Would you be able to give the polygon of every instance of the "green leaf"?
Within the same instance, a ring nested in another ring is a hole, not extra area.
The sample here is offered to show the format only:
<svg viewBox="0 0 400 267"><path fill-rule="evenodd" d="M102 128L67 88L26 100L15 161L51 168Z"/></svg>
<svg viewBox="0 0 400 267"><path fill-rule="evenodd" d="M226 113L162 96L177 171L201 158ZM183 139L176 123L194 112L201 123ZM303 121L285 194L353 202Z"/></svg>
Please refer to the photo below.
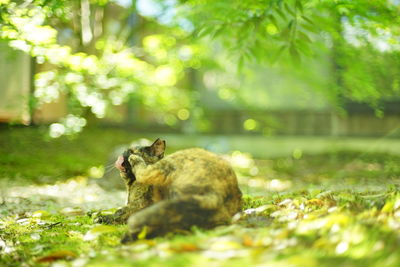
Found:
<svg viewBox="0 0 400 267"><path fill-rule="evenodd" d="M319 29L315 26L314 26L307 24L302 24L301 26L302 28L314 33L318 33L319 31Z"/></svg>
<svg viewBox="0 0 400 267"><path fill-rule="evenodd" d="M282 45L274 56L273 56L271 61L273 62L271 63L275 63L278 59L280 59L281 56L285 49L287 49L288 46L286 45Z"/></svg>
<svg viewBox="0 0 400 267"><path fill-rule="evenodd" d="M214 29L214 26L204 26L198 31L197 36L199 38L201 38L205 36L210 35L211 31L212 33Z"/></svg>
<svg viewBox="0 0 400 267"><path fill-rule="evenodd" d="M312 41L308 36L308 35L301 31L297 31L297 34L298 38L302 40L307 42L312 43Z"/></svg>
<svg viewBox="0 0 400 267"><path fill-rule="evenodd" d="M315 23L311 20L310 19L303 15L303 16L300 17L307 22L312 25L315 25Z"/></svg>
<svg viewBox="0 0 400 267"><path fill-rule="evenodd" d="M279 27L278 23L276 19L273 15L269 15L268 18L270 21L271 22L279 29Z"/></svg>
<svg viewBox="0 0 400 267"><path fill-rule="evenodd" d="M296 16L295 12L291 9L287 3L285 1L284 6L288 13L292 15L292 16Z"/></svg>
<svg viewBox="0 0 400 267"><path fill-rule="evenodd" d="M295 7L295 8L301 12L302 14L303 12L303 6L301 2L301 0L296 0Z"/></svg>
<svg viewBox="0 0 400 267"><path fill-rule="evenodd" d="M282 38L286 39L290 39L291 37L291 29L294 23L294 22L292 19L288 24L286 28L281 31L281 34Z"/></svg>
<svg viewBox="0 0 400 267"><path fill-rule="evenodd" d="M237 71L240 72L243 70L244 62L244 55L242 55L244 54L240 55L238 60Z"/></svg>
<svg viewBox="0 0 400 267"><path fill-rule="evenodd" d="M302 55L311 56L313 53L313 51L314 50L310 49L310 43L300 39L297 39L296 42L297 49L302 52L301 53Z"/></svg>
<svg viewBox="0 0 400 267"><path fill-rule="evenodd" d="M293 43L289 48L289 52L294 63L299 64L300 62L300 55L297 48Z"/></svg>
<svg viewBox="0 0 400 267"><path fill-rule="evenodd" d="M216 30L210 33L212 39L214 39L221 35L224 31L226 29L222 26L218 26L220 27L216 27Z"/></svg>
<svg viewBox="0 0 400 267"><path fill-rule="evenodd" d="M287 20L287 18L283 11L281 10L283 9L278 8L277 7L276 12L283 20Z"/></svg>

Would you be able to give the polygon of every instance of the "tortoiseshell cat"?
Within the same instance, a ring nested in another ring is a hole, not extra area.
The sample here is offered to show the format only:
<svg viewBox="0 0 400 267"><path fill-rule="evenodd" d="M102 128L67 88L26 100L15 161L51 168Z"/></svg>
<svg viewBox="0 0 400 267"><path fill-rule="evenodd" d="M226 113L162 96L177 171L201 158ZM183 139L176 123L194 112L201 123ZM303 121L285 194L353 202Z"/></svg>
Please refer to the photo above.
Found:
<svg viewBox="0 0 400 267"><path fill-rule="evenodd" d="M158 139L150 146L134 147L127 150L117 160L115 165L119 170L127 186L128 194L128 205L113 215L100 217L100 221L107 223L121 223L127 220L129 232L122 241L125 242L135 239L145 226L147 230L147 236L151 237L164 234L179 229L189 229L194 225L207 228L229 223L233 215L241 210L241 194L235 173L229 164L217 155L199 148L186 149L174 153L164 158L165 141Z"/></svg>

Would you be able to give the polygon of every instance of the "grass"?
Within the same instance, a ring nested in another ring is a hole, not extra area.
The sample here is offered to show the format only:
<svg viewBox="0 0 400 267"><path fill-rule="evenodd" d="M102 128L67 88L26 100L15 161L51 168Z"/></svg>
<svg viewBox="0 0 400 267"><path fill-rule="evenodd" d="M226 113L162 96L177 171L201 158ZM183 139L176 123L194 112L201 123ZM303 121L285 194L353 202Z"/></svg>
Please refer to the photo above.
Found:
<svg viewBox="0 0 400 267"><path fill-rule="evenodd" d="M1 129L0 150L1 177L4 186L12 184L10 180L18 179L19 191L8 186L10 193L19 192L10 197L6 194L2 197L0 225L0 266L47 266L55 263L67 266L189 266L215 265L220 266L264 266L399 266L400 256L397 252L400 238L400 156L381 152L347 151L331 151L317 154L295 153L285 157L253 159L249 154L237 152L227 154L238 175L242 190L245 194L243 212L235 218L235 224L210 230L194 229L189 233L180 233L150 240L143 239L129 245L120 245L119 240L125 231L126 226L106 226L93 224L92 216L114 197L111 191L98 191L99 200L88 209L86 198L79 202L69 202L58 194L66 190L67 197L78 198L71 193L80 189L87 195L99 189L86 178L90 167L102 165L116 145L130 143L132 136L124 131L92 129L72 140L65 139L49 140L43 139L43 128ZM57 192L50 197L39 194L44 187ZM50 187L45 183L57 184Z"/></svg>
<svg viewBox="0 0 400 267"><path fill-rule="evenodd" d="M34 128L10 128L3 126L0 130L0 163L2 167L0 170L0 178L19 179L35 183L43 183L54 182L60 180L64 180L68 177L82 175L87 175L89 168L93 166L98 166L104 164L111 151L118 145L130 143L133 137L124 131L118 130L109 131L100 129L93 129L86 131L74 138L69 138L65 137L54 139L47 137L48 128L44 127Z"/></svg>

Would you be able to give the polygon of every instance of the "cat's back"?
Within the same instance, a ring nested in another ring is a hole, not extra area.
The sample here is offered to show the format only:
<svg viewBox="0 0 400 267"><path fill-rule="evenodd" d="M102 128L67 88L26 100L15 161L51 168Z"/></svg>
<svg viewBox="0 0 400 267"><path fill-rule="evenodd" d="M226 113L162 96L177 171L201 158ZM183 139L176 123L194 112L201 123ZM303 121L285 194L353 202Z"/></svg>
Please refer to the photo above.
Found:
<svg viewBox="0 0 400 267"><path fill-rule="evenodd" d="M193 171L195 170L199 171L203 170L208 172L217 171L217 169L226 168L231 168L228 162L227 162L219 156L209 151L205 150L201 148L190 148L188 149L181 150L169 155L164 159L170 164L181 171L184 169L189 169Z"/></svg>
<svg viewBox="0 0 400 267"><path fill-rule="evenodd" d="M221 185L228 183L237 183L236 175L228 162L221 157L209 151L199 148L191 148L178 151L168 156L163 159L165 171L169 175L174 184L189 184L201 186L202 185L212 185L216 186L218 183L222 183Z"/></svg>
<svg viewBox="0 0 400 267"><path fill-rule="evenodd" d="M171 171L171 189L174 194L183 195L191 194L202 195L207 195L211 193L217 196L217 201L222 206L216 216L216 220L226 220L241 209L241 198L242 194L239 188L236 175L230 164L221 157L211 152L198 148L192 148L179 151L167 156L164 160L168 161ZM208 206L207 201L212 201L212 199L206 199L204 205Z"/></svg>
<svg viewBox="0 0 400 267"><path fill-rule="evenodd" d="M211 152L201 148L187 148L189 149L185 149L177 151L167 156L166 158L180 160L185 160L201 159L203 158L211 160L216 160L220 159L220 157L214 153Z"/></svg>

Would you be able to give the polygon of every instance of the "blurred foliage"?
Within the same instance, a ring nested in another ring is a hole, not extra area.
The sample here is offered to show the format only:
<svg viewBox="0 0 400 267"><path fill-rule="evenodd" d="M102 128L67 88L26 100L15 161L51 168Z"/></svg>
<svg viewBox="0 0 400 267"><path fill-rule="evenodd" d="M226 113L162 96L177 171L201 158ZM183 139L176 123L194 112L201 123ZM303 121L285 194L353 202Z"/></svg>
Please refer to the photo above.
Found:
<svg viewBox="0 0 400 267"><path fill-rule="evenodd" d="M398 37L399 33L398 23L400 10L396 1L379 0L375 1L360 0L356 1L336 0L337 1L311 0L306 1L300 0L264 0L234 1L225 0L219 1L195 1L184 1L180 7L182 11L181 16L187 15L195 25L195 33L199 36L204 36L221 39L225 46L239 58L239 62L252 59L256 61L272 61L283 52L287 51L294 60L300 60L301 55L312 55L314 50L313 43L323 36L328 42L337 41L343 37L342 32L343 20L362 29L368 32L361 33L364 37L368 34L375 36L380 35L382 30L388 32L392 37L392 45L399 45Z"/></svg>
<svg viewBox="0 0 400 267"><path fill-rule="evenodd" d="M379 115L379 110L385 110L381 100L399 100L400 94L400 85L398 68L400 65L400 52L397 51L381 53L377 51L370 45L358 48L350 47L340 47L340 56L338 59L340 78L339 84L336 86L341 86L342 95L356 102L367 102L373 107L377 109Z"/></svg>
<svg viewBox="0 0 400 267"><path fill-rule="evenodd" d="M303 107L311 102L318 108L337 106L348 100L368 103L378 109L381 100L399 96L398 70L399 65L400 31L399 25L400 9L397 1L291 0L206 1L202 0L178 1L141 0L135 1L99 0L59 1L51 0L17 1L1 0L0 5L0 21L1 39L7 41L10 46L27 53L36 59L37 71L35 78L35 106L55 101L66 95L69 115L50 128L53 137L79 132L87 123L88 114L93 113L98 119L116 113L114 106L126 104L132 108L140 107L153 113L156 121L173 127L180 121L190 120L197 130L207 130L199 89L202 83L224 102L240 108L276 108L276 102L296 104L286 101L288 95L293 95L292 99L299 99ZM274 82L277 76L286 82ZM279 62L273 68L268 64ZM196 72L203 80L196 79Z"/></svg>
<svg viewBox="0 0 400 267"><path fill-rule="evenodd" d="M30 54L38 64L48 63L42 72L35 74L35 95L38 105L55 101L62 95L68 96L68 111L72 114L61 121L64 123L53 125L52 137L57 137L65 133L78 132L86 123L85 119L79 119L89 111L99 118L104 118L112 105L119 105L135 98L136 103L159 113L162 119L169 116L177 116L178 111L191 108L192 103L191 94L184 82L184 74L186 70L199 67L201 63L201 48L193 42L187 43L185 39L187 34L179 28L164 28L151 22L144 25L135 11L135 6L125 10L111 2L105 1L39 1L2 1L0 22L1 38L8 41L10 46Z"/></svg>
<svg viewBox="0 0 400 267"><path fill-rule="evenodd" d="M207 40L215 40L222 45L230 60L236 62L240 70L244 68L245 79L237 79L236 86L226 86L221 89L222 98L244 99L246 106L261 106L276 107L276 99L282 103L298 98L304 98L304 102L313 107L340 106L347 101L367 103L378 109L382 108L380 101L399 97L397 77L399 64L400 36L399 20L400 16L400 9L398 1L368 1L364 0L352 1L297 0L223 1L181 1L181 15L189 18L194 26L194 34ZM260 68L260 64L278 62L275 67ZM285 92L280 97L274 91ZM261 81L263 85L257 85L257 80ZM319 95L323 95L326 100L322 100ZM228 65L228 74L232 72Z"/></svg>

